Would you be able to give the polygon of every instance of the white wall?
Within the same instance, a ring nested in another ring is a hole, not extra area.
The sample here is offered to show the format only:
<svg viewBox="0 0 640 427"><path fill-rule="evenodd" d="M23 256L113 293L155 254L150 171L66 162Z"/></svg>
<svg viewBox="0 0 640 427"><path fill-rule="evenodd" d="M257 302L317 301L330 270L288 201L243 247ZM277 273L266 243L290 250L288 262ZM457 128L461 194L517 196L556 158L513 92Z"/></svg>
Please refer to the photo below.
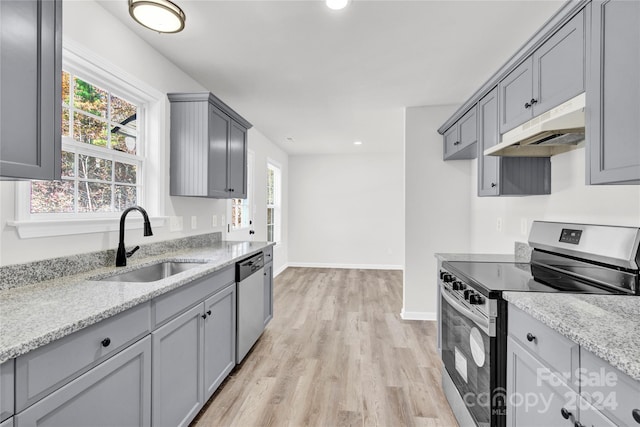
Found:
<svg viewBox="0 0 640 427"><path fill-rule="evenodd" d="M402 153L384 153L380 154L293 155L289 160L289 211L290 243L289 258L291 266L316 266L370 268L401 268L404 259L403 176Z"/></svg>
<svg viewBox="0 0 640 427"><path fill-rule="evenodd" d="M161 93L185 91L201 91L205 88L153 49L95 2L87 1L65 1L63 11L63 30L64 42L75 45L110 64ZM2 227L0 238L0 265L6 265L113 248L117 246L117 232L28 239L20 239L13 227L7 226L7 222L15 219L15 184L11 182L0 182L0 223ZM160 132L158 145L163 149L161 172L165 187L160 205L165 216L183 216L185 229L170 233L168 224L164 227L154 227L154 237L142 237L142 230L133 230L127 233L126 244L131 245L225 230L220 218L226 214L227 201L169 196L169 103L165 100L164 111L164 126ZM191 216L197 216L197 227L191 230ZM212 215L218 215L218 227L212 227ZM249 143L252 146L251 138L259 133L250 130ZM263 141L264 150L273 149ZM109 37L105 37L104 28L108 28ZM278 151L277 156L282 158L282 152ZM261 141L265 138L258 136Z"/></svg>
<svg viewBox="0 0 640 427"><path fill-rule="evenodd" d="M406 229L405 242L404 301L402 313L403 318L432 320L436 318L436 300L437 290L436 275L437 263L434 254L445 252L469 252L471 204L471 167L469 161L455 161L443 162L442 157L442 137L435 131L455 110L455 106L441 106L439 107L414 107L405 109L405 145L404 149L405 177L405 225Z"/></svg>
<svg viewBox="0 0 640 427"><path fill-rule="evenodd" d="M552 173L551 195L520 197L472 197L471 206L473 214L470 218L471 226L471 252L509 253L513 251L514 241L527 241L531 221L536 220L560 221L616 225L640 226L640 185L619 185L589 186L585 185L585 149L580 149L551 157ZM477 180L477 160L471 162L472 168L471 186L475 192ZM502 218L503 225L501 233L497 231L496 224L498 217ZM526 223L526 229L520 230L523 219Z"/></svg>

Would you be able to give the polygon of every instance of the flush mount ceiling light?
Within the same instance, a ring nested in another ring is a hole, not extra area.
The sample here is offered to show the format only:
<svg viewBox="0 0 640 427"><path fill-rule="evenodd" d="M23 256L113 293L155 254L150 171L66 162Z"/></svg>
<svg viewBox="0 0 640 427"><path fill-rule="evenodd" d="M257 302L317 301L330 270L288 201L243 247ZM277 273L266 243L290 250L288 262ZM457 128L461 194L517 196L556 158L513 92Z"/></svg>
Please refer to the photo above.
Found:
<svg viewBox="0 0 640 427"><path fill-rule="evenodd" d="M129 0L129 13L134 20L143 26L152 30L162 33L176 33L184 29L186 16L183 11L175 4L167 0Z"/></svg>
<svg viewBox="0 0 640 427"><path fill-rule="evenodd" d="M350 0L326 0L326 4L330 9L335 10L340 10L344 8L349 4Z"/></svg>
<svg viewBox="0 0 640 427"><path fill-rule="evenodd" d="M353 144L356 145L361 145L363 144L362 141L354 141Z"/></svg>

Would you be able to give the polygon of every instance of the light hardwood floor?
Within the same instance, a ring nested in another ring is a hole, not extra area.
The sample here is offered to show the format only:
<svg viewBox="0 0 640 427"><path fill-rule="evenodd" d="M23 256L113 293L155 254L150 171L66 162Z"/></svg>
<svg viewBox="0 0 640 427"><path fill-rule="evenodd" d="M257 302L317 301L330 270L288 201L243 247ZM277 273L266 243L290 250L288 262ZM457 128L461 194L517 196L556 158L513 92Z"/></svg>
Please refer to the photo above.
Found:
<svg viewBox="0 0 640 427"><path fill-rule="evenodd" d="M241 366L236 368L193 422L191 427L236 426L389 426L453 426L457 425L440 387L440 362L436 349L436 322L402 321L399 316L402 306L402 273L398 271L289 268L274 280L274 317L260 339Z"/></svg>

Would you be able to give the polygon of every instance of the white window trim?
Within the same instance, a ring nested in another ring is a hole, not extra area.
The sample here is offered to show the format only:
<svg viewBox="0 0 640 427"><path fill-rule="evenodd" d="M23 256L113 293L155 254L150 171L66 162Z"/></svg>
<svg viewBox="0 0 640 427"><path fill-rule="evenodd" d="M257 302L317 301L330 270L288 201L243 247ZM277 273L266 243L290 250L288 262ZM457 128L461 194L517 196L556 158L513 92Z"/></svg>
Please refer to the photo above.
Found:
<svg viewBox="0 0 640 427"><path fill-rule="evenodd" d="M273 205L266 204L267 209L271 206L273 206L276 220L274 224L274 240L273 240L276 245L280 243L282 239L282 232L281 234L282 223L282 167L280 163L275 161L270 158L267 158L267 172L270 166L278 170L277 184L274 190L274 198L276 203Z"/></svg>
<svg viewBox="0 0 640 427"><path fill-rule="evenodd" d="M227 232L227 237L230 239L241 238L246 239L252 236L245 233L255 228L253 221L255 221L256 204L255 197L255 151L248 149L247 152L247 195L250 224L245 227L234 229L232 226L232 211L233 199L229 199L227 205L227 217L229 218Z"/></svg>
<svg viewBox="0 0 640 427"><path fill-rule="evenodd" d="M144 197L142 206L147 210L150 216L152 227L165 227L168 217L164 216L165 194L167 179L162 172L165 163L164 148L161 144L166 117L166 100L164 94L117 67L85 47L64 37L63 42L63 68L99 86L103 85L113 90L116 95L121 91L137 98L129 100L144 104L147 118L139 132L143 133L146 145L145 152L141 153L146 157L143 181ZM58 217L54 219L42 219L42 214L30 214L30 181L15 183L15 221L8 221L7 225L16 228L20 238L32 238L118 231L120 214L116 212L105 216L92 215L89 219L78 216L71 218ZM143 224L142 218L132 217L127 220L127 226L133 228L142 228ZM150 140L155 142L159 145L149 150Z"/></svg>

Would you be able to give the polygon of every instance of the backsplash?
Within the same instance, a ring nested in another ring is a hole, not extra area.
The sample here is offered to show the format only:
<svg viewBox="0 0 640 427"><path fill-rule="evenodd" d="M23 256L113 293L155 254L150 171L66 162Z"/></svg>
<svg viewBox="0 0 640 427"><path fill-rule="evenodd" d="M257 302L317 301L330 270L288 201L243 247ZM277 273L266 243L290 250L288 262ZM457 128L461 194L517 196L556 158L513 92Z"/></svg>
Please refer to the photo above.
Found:
<svg viewBox="0 0 640 427"><path fill-rule="evenodd" d="M520 262L530 262L532 250L534 250L528 244L523 242L515 241L514 248L515 261Z"/></svg>
<svg viewBox="0 0 640 427"><path fill-rule="evenodd" d="M28 263L11 265L0 267L0 291L29 284L77 274L90 270L115 264L115 249L43 260ZM193 248L203 247L222 240L222 232L216 232L141 245L136 255L140 257L145 257L159 255L169 252Z"/></svg>

